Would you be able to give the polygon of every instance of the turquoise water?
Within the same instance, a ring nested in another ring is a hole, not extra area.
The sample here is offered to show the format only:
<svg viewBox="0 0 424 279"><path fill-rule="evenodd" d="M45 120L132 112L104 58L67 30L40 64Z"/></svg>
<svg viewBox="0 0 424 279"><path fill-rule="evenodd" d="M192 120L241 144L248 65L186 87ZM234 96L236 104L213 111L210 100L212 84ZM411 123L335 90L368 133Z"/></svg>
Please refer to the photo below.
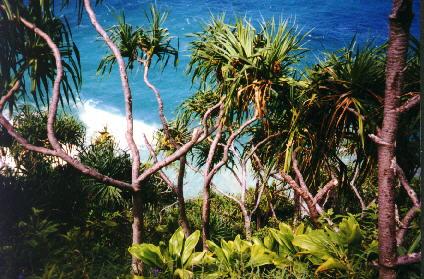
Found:
<svg viewBox="0 0 424 279"><path fill-rule="evenodd" d="M173 1L156 1L158 6L171 12L165 25L172 35L179 38L180 62L176 69L169 66L163 73L157 69L151 71L150 79L160 89L165 105L165 112L168 118L172 118L176 107L196 89L191 87L190 78L184 73L189 59L188 45L190 40L186 35L200 30L202 22L208 21L211 13L215 14L225 12L229 19L239 16L246 16L255 22L273 17L292 18L303 31L310 31L305 47L310 49L303 63L313 63L322 50L333 50L347 45L355 34L360 43L372 38L377 43L382 43L387 39L388 27L387 17L390 10L391 0L320 0L254 1L250 0L242 1L215 0L211 1L197 0L199 1L175 0ZM99 130L101 126L107 124L110 129L116 133L118 138L122 140L123 124L120 117L123 113L123 101L119 78L116 72L102 77L96 75L97 65L107 49L98 38L85 15L82 24L78 26L75 23L75 18L71 18L74 38L80 50L84 77L81 95L81 99L87 104L81 111L81 118L89 126L89 131ZM139 130L150 134L159 121L156 111L156 102L152 93L143 85L141 69L135 69L129 77L134 97L134 112ZM111 27L116 21L114 15L123 9L126 14L127 22L136 25L146 24L144 12L152 1L105 1L103 5L96 8L98 20L105 27ZM414 5L415 18L411 30L417 36L419 32L419 1L415 0ZM197 180L196 185L190 193L199 191L200 180Z"/></svg>

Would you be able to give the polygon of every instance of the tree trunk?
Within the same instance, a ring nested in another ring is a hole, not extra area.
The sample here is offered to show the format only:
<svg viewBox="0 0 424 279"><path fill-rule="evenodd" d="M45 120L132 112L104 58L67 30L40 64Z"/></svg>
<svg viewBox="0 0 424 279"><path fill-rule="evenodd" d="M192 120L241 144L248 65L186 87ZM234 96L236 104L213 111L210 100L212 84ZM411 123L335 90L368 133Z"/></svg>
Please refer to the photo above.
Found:
<svg viewBox="0 0 424 279"><path fill-rule="evenodd" d="M256 230L259 230L262 226L261 218L262 212L260 206L258 206L258 207L254 213L253 216L255 216L256 222ZM256 182L255 191L255 200L258 200L259 196L259 191L260 185L259 181Z"/></svg>
<svg viewBox="0 0 424 279"><path fill-rule="evenodd" d="M390 26L388 51L387 49L386 81L382 129L376 134L382 141L378 147L378 226L379 254L379 261L380 267L379 274L379 278L389 279L396 278L396 272L395 268L396 260L396 234L395 211L395 194L394 190L395 182L395 144L399 114L396 109L399 105L399 98L403 87L404 73L409 36L409 29L412 17L412 1L393 0L393 5L392 12L389 18Z"/></svg>
<svg viewBox="0 0 424 279"><path fill-rule="evenodd" d="M296 224L297 225L301 218L301 198L299 194L295 191L294 192L294 224ZM299 183L298 178L295 178L296 182Z"/></svg>
<svg viewBox="0 0 424 279"><path fill-rule="evenodd" d="M178 174L177 195L178 202L179 208L179 223L183 230L186 237L190 236L190 228L187 216L186 214L185 203L184 195L183 190L183 185L185 172L186 162L186 156L184 156L180 158L179 172Z"/></svg>
<svg viewBox="0 0 424 279"><path fill-rule="evenodd" d="M144 212L142 195L141 191L137 191L133 193L133 206L132 211L133 215L132 234L132 244L138 244L142 243L143 239L144 225ZM133 256L132 259L132 270L135 275L143 275L143 267L142 262Z"/></svg>
<svg viewBox="0 0 424 279"><path fill-rule="evenodd" d="M208 239L209 235L209 231L210 211L210 202L211 204L210 197L210 187L207 186L209 185L205 185L203 192L202 214L202 235L203 249L209 250L206 241Z"/></svg>
<svg viewBox="0 0 424 279"><path fill-rule="evenodd" d="M242 213L244 221L245 235L246 239L249 240L251 239L252 232L251 229L251 220L249 215L244 205L242 204L240 204L240 206Z"/></svg>

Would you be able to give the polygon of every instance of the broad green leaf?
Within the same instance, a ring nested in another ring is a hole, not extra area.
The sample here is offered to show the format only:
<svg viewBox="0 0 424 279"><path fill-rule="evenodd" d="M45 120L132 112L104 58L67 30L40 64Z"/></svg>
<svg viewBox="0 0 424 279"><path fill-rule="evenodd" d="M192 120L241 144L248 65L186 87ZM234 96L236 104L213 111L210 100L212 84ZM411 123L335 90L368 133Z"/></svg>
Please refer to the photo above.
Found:
<svg viewBox="0 0 424 279"><path fill-rule="evenodd" d="M293 234L292 230L290 226L284 223L280 223L279 226L280 233L281 232L287 234Z"/></svg>
<svg viewBox="0 0 424 279"><path fill-rule="evenodd" d="M269 249L272 249L274 245L275 241L273 237L266 236L264 239L264 246Z"/></svg>
<svg viewBox="0 0 424 279"><path fill-rule="evenodd" d="M262 246L254 244L251 248L250 260L249 261L248 266L253 267L257 267L273 263L274 256L275 254L270 251Z"/></svg>
<svg viewBox="0 0 424 279"><path fill-rule="evenodd" d="M282 233L279 231L274 229L270 229L270 232L273 237L278 243L280 245L279 248L285 253L289 254L294 253L296 252L293 246L292 242L293 238L293 234L292 233L288 234L286 233Z"/></svg>
<svg viewBox="0 0 424 279"><path fill-rule="evenodd" d="M294 233L295 235L299 235L304 233L305 231L305 227L304 223L301 223L296 229Z"/></svg>
<svg viewBox="0 0 424 279"><path fill-rule="evenodd" d="M189 236L186 240L184 246L181 258L182 263L183 267L185 265L187 260L189 259L195 248L199 240L200 235L200 231L198 230L197 230Z"/></svg>
<svg viewBox="0 0 424 279"><path fill-rule="evenodd" d="M187 267L191 266L195 266L200 264L204 262L204 258L206 254L206 251L202 251L204 252L196 252L192 253L190 257L187 261L186 263Z"/></svg>
<svg viewBox="0 0 424 279"><path fill-rule="evenodd" d="M208 273L206 274L204 278L207 279L213 279L222 278L227 275L226 273L217 271L218 272Z"/></svg>
<svg viewBox="0 0 424 279"><path fill-rule="evenodd" d="M130 254L139 259L144 263L148 265L157 267L161 268L165 265L165 261L160 251L159 247L152 244L136 244L132 246L127 250L131 253Z"/></svg>
<svg viewBox="0 0 424 279"><path fill-rule="evenodd" d="M207 239L207 244L208 246L211 250L217 257L218 261L224 264L228 265L229 263L227 258L224 252L223 253L223 249L213 242L208 240Z"/></svg>
<svg viewBox="0 0 424 279"><path fill-rule="evenodd" d="M241 235L237 235L233 243L235 248L239 253L243 253L247 251L252 245L249 241L242 240L240 236Z"/></svg>
<svg viewBox="0 0 424 279"><path fill-rule="evenodd" d="M176 269L174 273L174 277L175 276L181 279L189 279L193 278L193 272L183 269Z"/></svg>
<svg viewBox="0 0 424 279"><path fill-rule="evenodd" d="M181 227L179 227L172 236L169 241L169 248L168 246L169 252L171 257L175 260L176 258L181 256L181 251L183 246L184 240L184 233Z"/></svg>
<svg viewBox="0 0 424 279"><path fill-rule="evenodd" d="M347 217L349 218L344 218L340 224L339 225L340 232L339 233L343 235L346 239L347 244L356 243L360 242L362 238L362 234L358 223L354 217L352 216Z"/></svg>
<svg viewBox="0 0 424 279"><path fill-rule="evenodd" d="M301 253L309 253L324 260L328 259L330 257L329 252L326 248L325 243L329 243L329 236L324 232L326 231L319 229L321 230L314 230L306 234L295 236L292 242L292 244L306 251L301 251Z"/></svg>
<svg viewBox="0 0 424 279"><path fill-rule="evenodd" d="M338 269L347 270L347 269L346 265L339 261L335 259L330 257L316 269L315 274L319 273L320 272L332 269Z"/></svg>

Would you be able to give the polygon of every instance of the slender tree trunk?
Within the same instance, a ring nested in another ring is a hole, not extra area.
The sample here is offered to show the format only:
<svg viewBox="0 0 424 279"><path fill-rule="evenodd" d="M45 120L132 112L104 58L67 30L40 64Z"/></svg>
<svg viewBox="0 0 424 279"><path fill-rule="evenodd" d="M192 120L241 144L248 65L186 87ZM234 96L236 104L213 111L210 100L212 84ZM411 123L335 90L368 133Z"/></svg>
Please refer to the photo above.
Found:
<svg viewBox="0 0 424 279"><path fill-rule="evenodd" d="M252 233L251 226L251 220L247 210L244 204L240 204L240 206L244 221L245 235L247 240L250 240L251 238Z"/></svg>
<svg viewBox="0 0 424 279"><path fill-rule="evenodd" d="M206 241L208 239L209 235L209 231L210 213L210 202L211 204L210 197L210 188L208 187L204 187L203 195L202 212L202 237L203 247L204 249L208 249L208 247Z"/></svg>
<svg viewBox="0 0 424 279"><path fill-rule="evenodd" d="M406 57L408 46L410 24L412 19L412 0L393 0L393 6L391 15L389 17L390 26L389 37L389 44L387 52L386 77L386 83L384 103L384 112L382 128L376 135L382 140L378 147L378 204L379 208L378 215L379 265L380 263L379 278L389 279L396 278L396 235L395 212L395 171L396 167L395 146L399 114L396 109L399 105L399 97L403 88L404 72L406 64Z"/></svg>
<svg viewBox="0 0 424 279"><path fill-rule="evenodd" d="M301 198L299 194L295 191L294 192L294 223L296 224L300 221L301 217ZM298 178L295 178L296 182L299 183Z"/></svg>
<svg viewBox="0 0 424 279"><path fill-rule="evenodd" d="M258 230L260 229L262 225L261 218L262 212L260 206L259 206L254 213L254 214L256 221L256 230ZM259 192L260 185L259 181L256 182L255 191L255 200L258 200L259 196Z"/></svg>
<svg viewBox="0 0 424 279"><path fill-rule="evenodd" d="M186 162L186 156L184 156L180 158L179 172L178 174L177 195L178 202L179 208L179 221L180 225L182 228L186 237L190 236L190 228L188 220L186 213L185 202L183 190L183 185L185 172Z"/></svg>
<svg viewBox="0 0 424 279"><path fill-rule="evenodd" d="M132 211L133 215L132 234L132 244L138 244L142 243L143 239L144 227L144 212L142 195L141 191L137 191L133 193L133 206ZM132 270L135 275L143 275L143 266L141 261L134 257L132 257Z"/></svg>

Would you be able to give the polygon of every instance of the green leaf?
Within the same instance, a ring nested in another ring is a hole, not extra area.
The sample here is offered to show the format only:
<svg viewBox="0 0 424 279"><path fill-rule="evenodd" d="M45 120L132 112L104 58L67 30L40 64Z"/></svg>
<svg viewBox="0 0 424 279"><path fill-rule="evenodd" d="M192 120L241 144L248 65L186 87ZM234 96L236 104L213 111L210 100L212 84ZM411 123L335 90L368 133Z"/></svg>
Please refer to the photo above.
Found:
<svg viewBox="0 0 424 279"><path fill-rule="evenodd" d="M170 240L169 241L169 252L172 258L174 259L181 256L181 253L184 241L184 233L181 227L179 227L172 236Z"/></svg>
<svg viewBox="0 0 424 279"><path fill-rule="evenodd" d="M248 266L253 267L257 267L273 263L274 255L276 255L264 247L260 245L254 244L251 248L251 252L250 259L248 265Z"/></svg>
<svg viewBox="0 0 424 279"><path fill-rule="evenodd" d="M320 229L321 230L314 230L306 234L299 235L294 237L292 244L306 251L301 252L305 254L309 253L315 256L324 260L328 259L330 257L329 252L326 248L325 244L331 242L331 241L325 231Z"/></svg>
<svg viewBox="0 0 424 279"><path fill-rule="evenodd" d="M189 279L193 278L193 272L183 269L176 269L174 273L174 277L175 276L181 279Z"/></svg>
<svg viewBox="0 0 424 279"><path fill-rule="evenodd" d="M287 234L293 234L292 230L290 226L284 223L280 223L279 226L280 233L281 232Z"/></svg>
<svg viewBox="0 0 424 279"><path fill-rule="evenodd" d="M165 265L165 261L160 251L159 247L152 244L148 244L142 243L144 244L135 244L128 249L129 253L135 257L139 259L144 263L148 265L153 266L160 268L161 268Z"/></svg>
<svg viewBox="0 0 424 279"><path fill-rule="evenodd" d="M186 239L183 251L181 258L182 263L183 267L185 265L187 260L189 259L193 252L199 240L200 235L200 231L198 230L197 230L193 233Z"/></svg>
<svg viewBox="0 0 424 279"><path fill-rule="evenodd" d="M274 245L275 241L273 237L266 236L264 239L264 246L269 249L272 249Z"/></svg>
<svg viewBox="0 0 424 279"><path fill-rule="evenodd" d="M187 266L193 266L198 265L204 262L205 256L207 252L205 251L201 252L198 252L192 253L190 257L187 261Z"/></svg>
<svg viewBox="0 0 424 279"><path fill-rule="evenodd" d="M219 262L223 264L229 265L228 259L223 251L224 250L212 241L207 240L207 244L210 250L216 255Z"/></svg>
<svg viewBox="0 0 424 279"><path fill-rule="evenodd" d="M331 257L330 257L316 269L315 274L316 274L323 271L334 269L338 269L347 270L347 269L346 265L335 259Z"/></svg>
<svg viewBox="0 0 424 279"><path fill-rule="evenodd" d="M358 223L354 217L352 216L347 217L349 218L344 218L341 223L340 221L339 228L339 233L343 235L347 244L356 243L360 242L362 238L362 234Z"/></svg>

